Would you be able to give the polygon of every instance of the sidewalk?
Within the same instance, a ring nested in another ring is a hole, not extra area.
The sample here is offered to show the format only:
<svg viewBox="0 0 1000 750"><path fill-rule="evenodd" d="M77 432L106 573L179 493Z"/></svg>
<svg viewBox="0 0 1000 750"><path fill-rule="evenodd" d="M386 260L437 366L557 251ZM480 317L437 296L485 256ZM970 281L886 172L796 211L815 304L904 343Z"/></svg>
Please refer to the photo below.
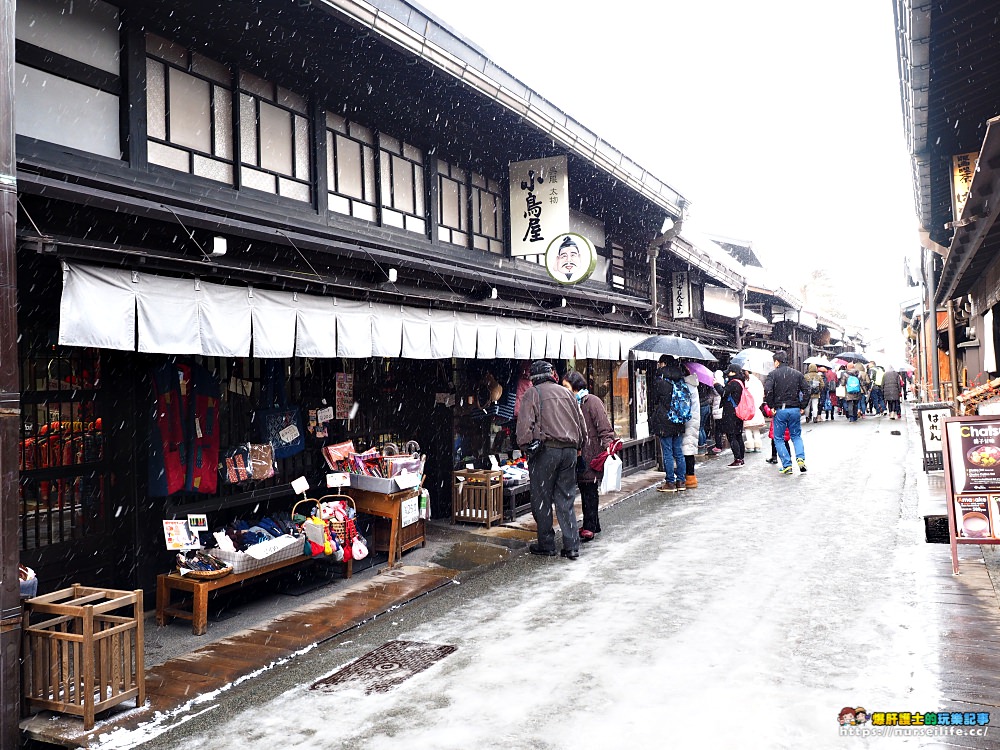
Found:
<svg viewBox="0 0 1000 750"><path fill-rule="evenodd" d="M535 539L534 521L528 513L509 523L490 527L433 520L427 524L427 546L407 552L400 563L389 569L384 565L358 572L348 581L338 579L300 595L301 601L277 593L253 592L258 599L238 601L237 612L218 618L210 617L207 636L193 636L188 622L179 619L159 628L151 611L144 618L147 704L135 709L127 704L99 715L94 728L87 732L78 718L46 711L21 721L21 728L29 739L64 747L133 747L204 708L235 684L258 677L321 644L437 589L481 573L525 551L527 544ZM663 472L649 469L623 478L622 491L601 496L601 509L616 505L658 484ZM242 597L237 591L229 597Z"/></svg>

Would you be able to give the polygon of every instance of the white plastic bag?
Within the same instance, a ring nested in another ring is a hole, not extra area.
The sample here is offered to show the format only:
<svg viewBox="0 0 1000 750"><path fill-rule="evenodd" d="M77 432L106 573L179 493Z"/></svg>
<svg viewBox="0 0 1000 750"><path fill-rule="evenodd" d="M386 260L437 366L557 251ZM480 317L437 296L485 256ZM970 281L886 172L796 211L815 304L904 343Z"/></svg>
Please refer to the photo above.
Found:
<svg viewBox="0 0 1000 750"><path fill-rule="evenodd" d="M617 491L621 491L622 467L622 461L617 455L609 457L605 462L603 474L599 490L600 494Z"/></svg>

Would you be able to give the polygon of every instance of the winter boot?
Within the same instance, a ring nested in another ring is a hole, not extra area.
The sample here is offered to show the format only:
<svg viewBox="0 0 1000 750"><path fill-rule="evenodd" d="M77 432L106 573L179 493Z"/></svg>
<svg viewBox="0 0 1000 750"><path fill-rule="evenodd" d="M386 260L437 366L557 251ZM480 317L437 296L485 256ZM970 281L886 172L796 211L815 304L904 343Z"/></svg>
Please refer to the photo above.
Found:
<svg viewBox="0 0 1000 750"><path fill-rule="evenodd" d="M698 481L695 475L688 475L685 479L685 485L687 489L694 489L698 487Z"/></svg>

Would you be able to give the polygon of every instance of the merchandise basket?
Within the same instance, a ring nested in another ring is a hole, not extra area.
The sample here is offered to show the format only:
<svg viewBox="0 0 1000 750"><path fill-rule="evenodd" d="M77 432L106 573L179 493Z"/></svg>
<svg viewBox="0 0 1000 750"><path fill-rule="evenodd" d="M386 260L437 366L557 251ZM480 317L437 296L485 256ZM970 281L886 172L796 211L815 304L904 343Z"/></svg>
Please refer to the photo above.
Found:
<svg viewBox="0 0 1000 750"><path fill-rule="evenodd" d="M304 516L308 515L304 512L299 510L299 506L303 504L306 509L310 503L318 509L323 502L343 501L351 507L357 516L356 507L353 499L348 495L340 493L333 494L325 495L318 499L304 498L295 503L292 508L291 514L294 524L294 518L297 512ZM346 522L330 519L328 524L332 532L343 542L346 538Z"/></svg>
<svg viewBox="0 0 1000 750"><path fill-rule="evenodd" d="M233 570L232 565L228 565L220 570L208 571L203 571L191 570L183 574L186 577L199 580L213 580L228 576Z"/></svg>

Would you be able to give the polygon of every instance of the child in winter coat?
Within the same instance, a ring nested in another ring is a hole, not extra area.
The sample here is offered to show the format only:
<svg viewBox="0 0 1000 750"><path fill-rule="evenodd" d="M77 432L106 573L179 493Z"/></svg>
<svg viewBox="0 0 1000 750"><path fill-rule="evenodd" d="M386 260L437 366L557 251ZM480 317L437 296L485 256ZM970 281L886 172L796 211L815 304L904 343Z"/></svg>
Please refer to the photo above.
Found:
<svg viewBox="0 0 1000 750"><path fill-rule="evenodd" d="M769 429L769 435L771 446L771 456L766 463L777 464L778 460L774 435L773 419L774 411L765 404L763 408L764 413L767 418ZM786 428L783 438L785 443L785 447L789 451L789 455L792 455L790 444L790 430Z"/></svg>

